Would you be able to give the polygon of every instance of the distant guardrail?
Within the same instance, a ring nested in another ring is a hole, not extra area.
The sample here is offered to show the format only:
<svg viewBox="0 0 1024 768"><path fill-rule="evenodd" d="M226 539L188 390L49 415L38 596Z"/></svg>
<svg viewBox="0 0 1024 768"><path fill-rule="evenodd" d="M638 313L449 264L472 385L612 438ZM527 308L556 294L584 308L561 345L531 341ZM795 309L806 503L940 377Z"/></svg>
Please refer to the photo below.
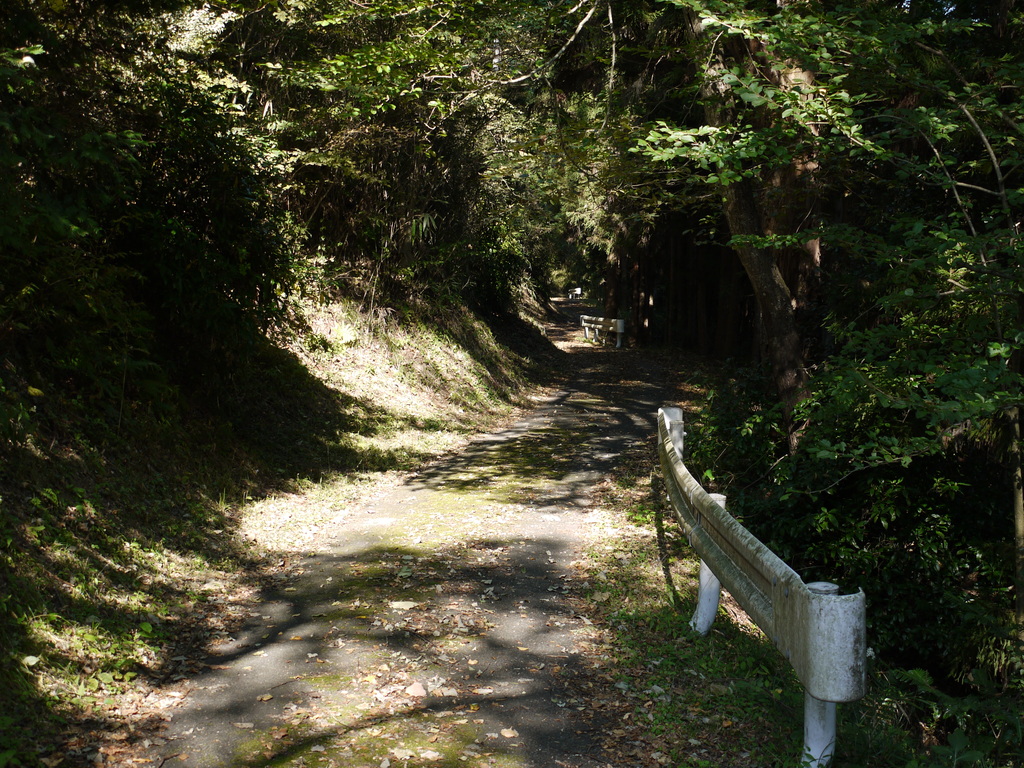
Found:
<svg viewBox="0 0 1024 768"><path fill-rule="evenodd" d="M599 337L600 331L611 332L615 332L617 335L616 347L621 348L623 338L625 331L625 319L606 318L582 315L580 319L584 332L585 338L589 340L592 332L596 341Z"/></svg>
<svg viewBox="0 0 1024 768"><path fill-rule="evenodd" d="M725 496L707 494L683 463L684 434L682 409L666 407L659 410L659 455L673 515L701 559L697 605L690 624L700 634L707 634L717 613L721 588L725 588L791 663L805 689L804 741L801 767L824 768L833 758L836 734L836 704L861 699L866 692L866 612L864 592L842 595L838 586L827 582L804 583L799 574L725 511Z"/></svg>

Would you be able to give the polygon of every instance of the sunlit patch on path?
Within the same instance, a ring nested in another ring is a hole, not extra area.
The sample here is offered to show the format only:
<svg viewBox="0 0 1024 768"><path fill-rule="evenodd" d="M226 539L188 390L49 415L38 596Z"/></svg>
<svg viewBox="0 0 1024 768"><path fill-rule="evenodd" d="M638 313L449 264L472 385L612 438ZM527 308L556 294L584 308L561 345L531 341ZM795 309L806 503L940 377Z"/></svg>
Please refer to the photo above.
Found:
<svg viewBox="0 0 1024 768"><path fill-rule="evenodd" d="M595 767L607 765L606 742L619 695L599 651L602 629L588 612L602 593L583 566L587 549L608 536L609 517L593 493L623 454L648 438L666 383L649 360L641 367L631 350L609 350L572 342L576 372L566 385L539 398L536 409L507 429L475 439L458 452L364 501L339 509L299 556L284 556L277 583L251 611L245 628L213 645L204 672L184 680L167 729L150 759L177 766L357 766L460 765Z"/></svg>

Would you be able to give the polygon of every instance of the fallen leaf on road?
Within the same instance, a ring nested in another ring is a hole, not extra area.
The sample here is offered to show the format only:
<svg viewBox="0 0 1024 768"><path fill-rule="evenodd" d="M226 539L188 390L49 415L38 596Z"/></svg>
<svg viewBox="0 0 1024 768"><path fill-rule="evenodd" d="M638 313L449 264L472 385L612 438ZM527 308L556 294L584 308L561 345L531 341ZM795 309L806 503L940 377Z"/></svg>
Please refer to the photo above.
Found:
<svg viewBox="0 0 1024 768"><path fill-rule="evenodd" d="M257 701L268 701L272 699L273 699L273 695L269 694L264 694L257 697Z"/></svg>
<svg viewBox="0 0 1024 768"><path fill-rule="evenodd" d="M419 605L419 602L407 601L390 601L390 607L395 610L404 611L409 610Z"/></svg>
<svg viewBox="0 0 1024 768"><path fill-rule="evenodd" d="M408 695L416 697L422 697L427 695L427 692L421 683L415 682L408 686L405 690Z"/></svg>
<svg viewBox="0 0 1024 768"><path fill-rule="evenodd" d="M248 722L236 722L232 724L237 728L246 729L250 729L254 728L254 723Z"/></svg>
<svg viewBox="0 0 1024 768"><path fill-rule="evenodd" d="M500 731L501 735L507 738L515 738L519 736L519 733L515 729L507 728Z"/></svg>

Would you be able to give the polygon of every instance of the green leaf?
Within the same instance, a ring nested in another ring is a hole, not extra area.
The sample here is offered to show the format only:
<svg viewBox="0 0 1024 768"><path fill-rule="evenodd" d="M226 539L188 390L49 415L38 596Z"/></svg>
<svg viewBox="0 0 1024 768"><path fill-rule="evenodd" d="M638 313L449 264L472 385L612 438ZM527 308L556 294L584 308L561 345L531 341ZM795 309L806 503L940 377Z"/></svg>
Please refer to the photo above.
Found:
<svg viewBox="0 0 1024 768"><path fill-rule="evenodd" d="M956 729L950 736L948 741L950 746L955 750L959 752L965 749L968 745L968 740L966 735L962 729Z"/></svg>
<svg viewBox="0 0 1024 768"><path fill-rule="evenodd" d="M747 91L739 94L741 99L755 107L768 103L768 99L758 94Z"/></svg>

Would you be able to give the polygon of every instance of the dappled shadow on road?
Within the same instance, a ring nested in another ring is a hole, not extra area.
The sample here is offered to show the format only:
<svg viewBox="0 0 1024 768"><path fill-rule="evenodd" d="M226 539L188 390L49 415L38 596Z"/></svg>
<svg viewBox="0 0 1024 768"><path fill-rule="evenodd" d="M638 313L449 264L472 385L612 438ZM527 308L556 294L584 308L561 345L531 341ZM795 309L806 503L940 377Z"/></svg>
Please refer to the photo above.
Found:
<svg viewBox="0 0 1024 768"><path fill-rule="evenodd" d="M678 383L654 354L584 343L577 328L555 326L548 335L564 334L572 368L530 415L508 429L476 439L454 455L425 467L399 490L434 517L480 521L479 527L452 524L439 534L430 533L422 518L395 510L359 510L333 544L317 546L324 554L298 562L282 554L283 577L265 592L246 624L231 640L217 643L202 675L185 675L165 692L183 694L187 706L175 711L170 737L155 760L175 755L186 765L268 766L316 756L339 765L379 765L384 760L436 752L435 765L458 765L477 754L506 765L556 765L551 754L561 755L564 767L596 765L594 734L600 714L591 690L588 712L598 720L586 721L578 691L582 685L609 686L579 649L594 629L576 602L590 587L569 566L573 558L566 532L554 530L555 521L582 528L596 487L612 475L621 457L649 439L659 404L675 402ZM272 447L264 462L285 461L286 475L318 467L286 456L295 439L331 441L331 423L316 425L310 434L260 434L260 424L251 424L256 439ZM185 653L169 645L167 656Z"/></svg>
<svg viewBox="0 0 1024 768"><path fill-rule="evenodd" d="M321 555L288 564L289 577L268 593L246 629L216 649L210 672L193 680L190 705L175 716L172 740L160 754L183 754L187 765L270 766L315 754L338 764L367 765L427 755L434 765L457 765L478 755L520 766L597 766L601 708L594 706L595 680L607 701L617 696L593 655L582 651L598 630L580 611L591 585L574 568L579 529L585 525L596 487L608 479L623 455L644 442L654 428L657 406L671 399L676 386L654 356L585 344L573 352L574 373L518 424L475 440L454 455L425 467L379 506L357 511ZM579 691L589 685L586 705Z"/></svg>
<svg viewBox="0 0 1024 768"><path fill-rule="evenodd" d="M655 430L657 409L663 404L675 402L679 385L653 357L633 350L608 348L582 342L573 350L574 377L552 393L528 417L509 428L475 440L450 459L439 461L420 473L416 483L424 487L452 491L472 491L487 488L511 502L525 502L553 510L586 504L596 485L613 473L623 454L646 439Z"/></svg>
<svg viewBox="0 0 1024 768"><path fill-rule="evenodd" d="M459 765L459 757L511 755L511 764L595 766L594 723L581 719L579 691L595 670L587 668L577 646L593 626L573 603L587 587L563 566L565 542L558 538L493 538L459 542L428 553L417 547L373 546L349 555L335 554L306 559L267 599L252 622L208 660L212 671L192 680L191 706L175 715L174 731L183 736L164 747L163 756L176 755L187 765L267 766L305 754L353 765L378 765L386 758L437 753L434 765Z"/></svg>

